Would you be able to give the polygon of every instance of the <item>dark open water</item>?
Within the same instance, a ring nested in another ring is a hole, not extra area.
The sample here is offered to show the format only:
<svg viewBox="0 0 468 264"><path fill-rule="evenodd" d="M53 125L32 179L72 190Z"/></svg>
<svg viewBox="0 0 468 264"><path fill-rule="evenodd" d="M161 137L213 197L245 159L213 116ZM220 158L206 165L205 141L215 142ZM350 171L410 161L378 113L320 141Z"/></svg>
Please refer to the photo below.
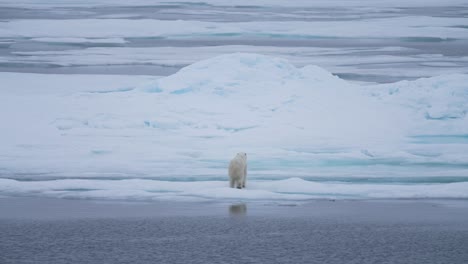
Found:
<svg viewBox="0 0 468 264"><path fill-rule="evenodd" d="M68 221L2 221L0 231L2 235L0 263L206 263L397 263L468 263L468 231L465 225L445 226L441 224L417 223L345 223L345 221L321 221L305 218L279 218L253 217L241 220L222 217L164 217L166 218L106 219L83 219Z"/></svg>
<svg viewBox="0 0 468 264"><path fill-rule="evenodd" d="M0 199L0 263L220 263L435 263L468 263L468 217L466 202L459 202L465 206L447 206L439 203L411 201L373 202L319 201L306 205L294 206L262 205L208 205L193 203L184 205L160 204L100 204L86 201L15 199ZM43 208L31 208L41 203Z"/></svg>

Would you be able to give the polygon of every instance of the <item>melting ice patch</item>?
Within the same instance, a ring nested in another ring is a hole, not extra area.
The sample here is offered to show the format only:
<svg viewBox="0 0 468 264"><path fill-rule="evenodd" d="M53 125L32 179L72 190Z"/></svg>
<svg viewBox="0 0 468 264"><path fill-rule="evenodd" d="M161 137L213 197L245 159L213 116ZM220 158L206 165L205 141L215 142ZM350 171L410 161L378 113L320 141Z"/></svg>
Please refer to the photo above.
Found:
<svg viewBox="0 0 468 264"><path fill-rule="evenodd" d="M96 198L117 197L134 199L224 199L305 200L315 198L466 198L468 167L467 123L468 74L449 75L381 85L361 86L349 83L316 66L295 67L286 60L257 54L235 53L200 61L184 68L175 74L164 78L134 77L130 80L108 77L105 82L89 76L65 76L1 73L5 85L0 106L0 119L8 129L0 129L0 171L2 179L0 183L0 194L28 194ZM249 154L249 186L247 190L231 190L226 187L226 170L229 159L240 150ZM376 180L366 183L343 179L372 178ZM456 180L432 182L435 176ZM408 178L398 183L383 179ZM57 180L43 181L52 176L59 176ZM123 179L110 179L116 175L123 175ZM31 90L31 83L37 86Z"/></svg>

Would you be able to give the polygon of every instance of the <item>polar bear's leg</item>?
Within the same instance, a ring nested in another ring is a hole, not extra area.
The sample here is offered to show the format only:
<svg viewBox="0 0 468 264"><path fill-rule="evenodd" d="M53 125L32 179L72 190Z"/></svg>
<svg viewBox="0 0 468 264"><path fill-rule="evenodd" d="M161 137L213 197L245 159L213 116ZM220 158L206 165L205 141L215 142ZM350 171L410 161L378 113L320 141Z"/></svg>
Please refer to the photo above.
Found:
<svg viewBox="0 0 468 264"><path fill-rule="evenodd" d="M241 179L237 179L236 182L235 186L236 186L237 189L242 189L242 183Z"/></svg>
<svg viewBox="0 0 468 264"><path fill-rule="evenodd" d="M230 188L234 188L234 186L235 182L233 178L230 178Z"/></svg>

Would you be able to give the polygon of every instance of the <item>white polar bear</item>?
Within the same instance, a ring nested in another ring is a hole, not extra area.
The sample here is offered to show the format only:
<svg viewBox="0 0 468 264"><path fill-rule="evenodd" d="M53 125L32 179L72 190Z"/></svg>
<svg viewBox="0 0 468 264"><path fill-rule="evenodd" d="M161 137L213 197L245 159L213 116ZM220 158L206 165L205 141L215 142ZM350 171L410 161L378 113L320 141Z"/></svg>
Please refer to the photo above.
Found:
<svg viewBox="0 0 468 264"><path fill-rule="evenodd" d="M247 170L247 154L243 152L240 152L230 161L229 168L230 187L233 188L239 188L237 189L245 188L246 184Z"/></svg>

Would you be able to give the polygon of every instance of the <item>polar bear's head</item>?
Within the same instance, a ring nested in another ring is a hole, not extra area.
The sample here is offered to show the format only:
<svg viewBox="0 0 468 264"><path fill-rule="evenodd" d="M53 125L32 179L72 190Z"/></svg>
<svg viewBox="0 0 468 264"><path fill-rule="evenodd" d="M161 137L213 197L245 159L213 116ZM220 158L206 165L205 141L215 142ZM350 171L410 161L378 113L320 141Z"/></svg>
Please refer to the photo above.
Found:
<svg viewBox="0 0 468 264"><path fill-rule="evenodd" d="M247 160L247 154L244 152L241 152L237 153L236 157L240 158L244 160Z"/></svg>

